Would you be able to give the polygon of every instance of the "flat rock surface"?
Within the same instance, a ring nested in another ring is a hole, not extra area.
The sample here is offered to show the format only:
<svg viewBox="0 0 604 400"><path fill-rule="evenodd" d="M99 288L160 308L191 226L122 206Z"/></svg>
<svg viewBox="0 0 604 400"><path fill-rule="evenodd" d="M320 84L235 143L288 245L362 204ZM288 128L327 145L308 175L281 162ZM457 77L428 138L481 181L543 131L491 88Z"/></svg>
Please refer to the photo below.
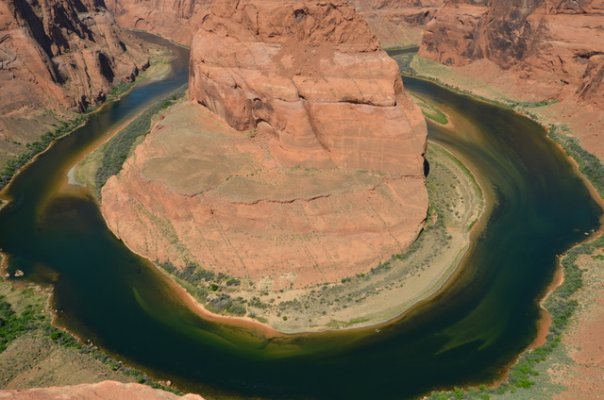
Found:
<svg viewBox="0 0 604 400"><path fill-rule="evenodd" d="M427 200L423 177L392 176L378 172L351 168L308 168L303 165L287 166L276 161L261 138L253 138L231 128L205 108L195 104L183 103L171 108L126 163L122 172L108 181L102 192L102 210L111 229L135 251L154 260L169 261L180 267L193 261L205 268L235 276L255 279L270 278L276 286L302 286L341 279L370 269L406 247L416 238L425 217Z"/></svg>

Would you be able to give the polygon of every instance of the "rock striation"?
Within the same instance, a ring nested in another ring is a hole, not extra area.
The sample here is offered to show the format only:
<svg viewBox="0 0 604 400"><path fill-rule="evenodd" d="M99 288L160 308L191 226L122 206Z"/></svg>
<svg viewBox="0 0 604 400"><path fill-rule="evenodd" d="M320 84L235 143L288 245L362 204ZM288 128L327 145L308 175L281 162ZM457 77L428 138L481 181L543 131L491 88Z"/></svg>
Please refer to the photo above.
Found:
<svg viewBox="0 0 604 400"><path fill-rule="evenodd" d="M189 46L193 37L210 5L213 0L104 0L107 7L122 27L147 31L169 39L181 44Z"/></svg>
<svg viewBox="0 0 604 400"><path fill-rule="evenodd" d="M13 400L115 400L119 399L156 400L203 400L202 396L190 394L180 396L140 384L130 383L123 383L112 381L104 381L99 383L70 386L40 388L21 390L0 390L0 399Z"/></svg>
<svg viewBox="0 0 604 400"><path fill-rule="evenodd" d="M217 1L204 19L192 45L189 98L193 102L176 106L156 123L150 135L139 145L118 176L111 178L102 191L102 210L111 229L132 249L148 258L182 267L192 263L214 271L265 283L270 287L298 287L334 281L367 271L409 246L421 230L427 209L427 195L424 183L425 122L421 112L404 91L396 63L387 56L368 27L349 4L343 0L323 1L242 0L237 2Z"/></svg>
<svg viewBox="0 0 604 400"><path fill-rule="evenodd" d="M406 46L420 43L423 29L424 26L433 19L436 12L443 4L443 0L350 0L351 3L365 20L367 21L371 29L379 39L382 46L387 47Z"/></svg>
<svg viewBox="0 0 604 400"><path fill-rule="evenodd" d="M548 99L558 101L558 105L550 107L553 118L571 127L586 148L598 156L604 159L604 142L601 131L604 126L604 115L599 111L604 105L603 65L604 47L604 2L600 0L533 0L529 1L513 0L447 0L426 28L419 55L459 69L466 75L474 77L499 89L508 97L538 102Z"/></svg>
<svg viewBox="0 0 604 400"><path fill-rule="evenodd" d="M103 6L103 1L33 0L7 0L0 3L0 84L2 88L0 95L0 135L3 139L0 148L6 152L19 151L9 144L28 142L36 138L31 132L44 132L44 114L50 112L61 114L67 110L81 111L104 100L114 84L133 80L138 72L148 60L141 50L127 45L130 39L116 26L112 17Z"/></svg>
<svg viewBox="0 0 604 400"><path fill-rule="evenodd" d="M274 136L273 154L278 154L282 162L294 165L303 161L310 167L364 168L401 175L422 176L425 137L419 138L408 121L407 110L413 108L404 93L397 65L379 47L378 41L366 24L345 1L319 2L248 1L244 2L225 2L214 7L214 12L206 16L200 30L193 39L191 58L190 98L219 115L237 130L257 129L261 133ZM421 118L416 118L411 124L419 126Z"/></svg>
<svg viewBox="0 0 604 400"><path fill-rule="evenodd" d="M428 26L423 38L421 55L449 65L461 66L483 59L488 59L504 69L516 69L527 79L545 79L553 75L558 81L547 83L556 87L562 96L570 92L581 92L584 99L595 99L598 86L598 78L592 83L604 49L604 2L597 0L569 1L533 0L528 2L519 0L508 1L496 0L471 1L466 0L448 0ZM585 83L589 90L582 88Z"/></svg>

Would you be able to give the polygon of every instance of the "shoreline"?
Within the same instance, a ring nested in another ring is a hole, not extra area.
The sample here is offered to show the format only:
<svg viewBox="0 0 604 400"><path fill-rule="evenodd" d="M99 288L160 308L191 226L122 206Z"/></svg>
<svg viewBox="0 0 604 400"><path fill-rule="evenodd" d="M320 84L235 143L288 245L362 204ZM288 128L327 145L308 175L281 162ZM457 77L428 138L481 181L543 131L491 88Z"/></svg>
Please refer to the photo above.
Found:
<svg viewBox="0 0 604 400"><path fill-rule="evenodd" d="M177 278L143 255L136 252L122 242L130 251L144 259L158 272L165 278L171 289L188 308L201 318L230 327L248 329L263 334L266 338L317 335L328 333L345 332L353 332L377 330L397 323L420 308L428 304L455 283L477 238L486 226L491 212L495 204L492 193L486 189L485 179L478 171L474 170L462 156L438 143L430 141L431 145L436 147L447 154L467 171L469 177L477 186L481 194L482 209L467 232L467 245L460 249L456 258L451 261L445 269L440 271L438 280L423 290L411 301L403 304L403 308L393 316L388 316L382 319L370 320L366 323L351 327L349 326L334 328L323 326L318 329L312 329L312 327L304 327L300 329L280 329L268 323L246 316L235 316L216 313L210 310L193 296L183 285L179 283ZM393 308L400 307L401 303L393 305Z"/></svg>
<svg viewBox="0 0 604 400"><path fill-rule="evenodd" d="M536 323L537 332L533 341L510 362L509 366L503 369L500 376L491 382L488 382L485 386L492 389L508 383L511 371L522 361L524 356L548 344L550 329L553 323L553 315L545 304L551 297L555 296L557 291L565 283L565 268L563 264L563 259L570 251L593 241L604 234L604 213L599 221L600 225L599 229L591 232L584 239L572 245L563 253L558 255L552 280L536 301L540 311L540 316ZM534 122L541 126L545 132L544 139L550 142L561 151L565 158L571 165L574 172L581 180L596 203L604 210L604 199L588 176L581 171L579 161L569 153L561 143L553 138L547 125L552 123L555 127L561 124L556 121L549 121L543 116L539 117L522 108L513 107L498 98L488 98L481 94L475 93L472 89L448 82L434 75L424 75L420 72L416 71L410 78L428 82L480 102L509 110ZM482 385L471 384L462 387L466 390L478 388ZM567 326L563 332L568 332ZM436 389L433 393L440 392ZM576 312L572 314L573 318Z"/></svg>
<svg viewBox="0 0 604 400"><path fill-rule="evenodd" d="M64 123L79 122L71 128L66 133L51 140L44 149L35 154L24 164L14 171L5 185L0 188L0 209L14 200L7 195L16 177L19 175L32 164L41 156L51 149L58 141L72 134L77 130L83 127L89 121L90 117L101 111L112 104L119 101L133 91L137 86L156 79L163 79L171 70L171 62L175 59L172 53L168 60L162 59L162 54L157 58L155 63L150 63L149 67L141 72L134 81L130 83L126 83L127 87L116 94L108 93L106 101L89 111L84 113L77 113L73 120L61 121ZM157 75L151 75L147 73L155 67L160 67L166 64L170 65L169 70ZM150 49L160 49L165 52L165 48L151 43ZM117 83L113 89L118 88L121 83ZM23 153L13 155L18 158ZM180 44L180 47L186 48ZM144 33L148 32L140 31Z"/></svg>

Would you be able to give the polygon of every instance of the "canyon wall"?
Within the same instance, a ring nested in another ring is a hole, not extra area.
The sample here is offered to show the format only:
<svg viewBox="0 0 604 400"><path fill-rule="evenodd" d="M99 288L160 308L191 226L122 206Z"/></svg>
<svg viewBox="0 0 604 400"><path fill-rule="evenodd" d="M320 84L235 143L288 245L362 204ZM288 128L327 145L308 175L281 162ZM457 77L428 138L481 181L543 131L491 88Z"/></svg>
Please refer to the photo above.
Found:
<svg viewBox="0 0 604 400"><path fill-rule="evenodd" d="M602 56L604 52L604 0L562 1L542 0L520 1L486 0L480 1L458 0L448 0L427 27L423 39L420 55L451 66L463 66L482 59L490 60L504 70L513 69L526 80L546 80L555 96L562 98L570 94L578 94L585 100L599 101L604 97L601 86Z"/></svg>
<svg viewBox="0 0 604 400"><path fill-rule="evenodd" d="M366 272L411 245L422 228L427 208L427 195L424 183L424 158L427 132L422 113L405 92L396 63L379 47L378 40L346 1L290 1L244 0L236 2L217 1L202 23L192 42L189 103L178 105L161 117L117 177L112 177L102 190L102 210L110 228L133 250L153 260L171 263L180 268L192 265L265 284L269 288L306 286L326 282L336 282L344 277Z"/></svg>
<svg viewBox="0 0 604 400"><path fill-rule="evenodd" d="M0 158L4 159L17 152L28 142L33 141L67 111L82 111L103 101L115 83L133 81L140 68L148 61L142 50L129 44L134 42L117 27L111 15L103 6L103 2L89 0L73 2L65 0L7 0L0 3L0 105Z"/></svg>
<svg viewBox="0 0 604 400"><path fill-rule="evenodd" d="M447 0L431 22L427 25L420 51L420 55L450 66L463 74L500 91L504 97L541 104L545 100L557 103L538 111L551 121L569 126L584 148L604 160L604 115L601 111L604 104L604 0L529 0L486 0L480 1L458 0Z"/></svg>
<svg viewBox="0 0 604 400"><path fill-rule="evenodd" d="M391 47L416 45L420 44L423 28L426 24L432 20L436 12L443 5L443 0L350 0L351 3L367 22L373 32L379 39L383 47Z"/></svg>
<svg viewBox="0 0 604 400"><path fill-rule="evenodd" d="M194 35L207 12L212 0L105 0L105 3L120 25L125 28L142 30L151 32L184 45L189 46Z"/></svg>

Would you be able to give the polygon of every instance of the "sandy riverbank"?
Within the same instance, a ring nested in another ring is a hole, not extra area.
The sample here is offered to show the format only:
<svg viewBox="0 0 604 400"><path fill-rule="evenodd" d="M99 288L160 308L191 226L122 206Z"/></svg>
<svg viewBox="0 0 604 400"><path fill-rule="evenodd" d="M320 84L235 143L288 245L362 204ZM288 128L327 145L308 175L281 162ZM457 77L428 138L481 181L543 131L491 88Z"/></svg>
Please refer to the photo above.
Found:
<svg viewBox="0 0 604 400"><path fill-rule="evenodd" d="M227 316L212 312L189 293L183 286L195 292L189 282L171 280L172 290L190 308L203 318L233 326L256 330L268 337L297 333L376 326L398 318L416 304L432 296L439 291L452 279L471 243L470 237L480 231L482 225L475 222L487 220L487 205L483 196L484 191L474 177L455 156L438 144L430 143L428 155L432 171L428 183L433 211L426 228L409 252L395 257L367 274L345 279L338 283L300 289L269 291L250 282L243 282L235 288L222 288L232 298L244 299L247 311L245 316Z"/></svg>

